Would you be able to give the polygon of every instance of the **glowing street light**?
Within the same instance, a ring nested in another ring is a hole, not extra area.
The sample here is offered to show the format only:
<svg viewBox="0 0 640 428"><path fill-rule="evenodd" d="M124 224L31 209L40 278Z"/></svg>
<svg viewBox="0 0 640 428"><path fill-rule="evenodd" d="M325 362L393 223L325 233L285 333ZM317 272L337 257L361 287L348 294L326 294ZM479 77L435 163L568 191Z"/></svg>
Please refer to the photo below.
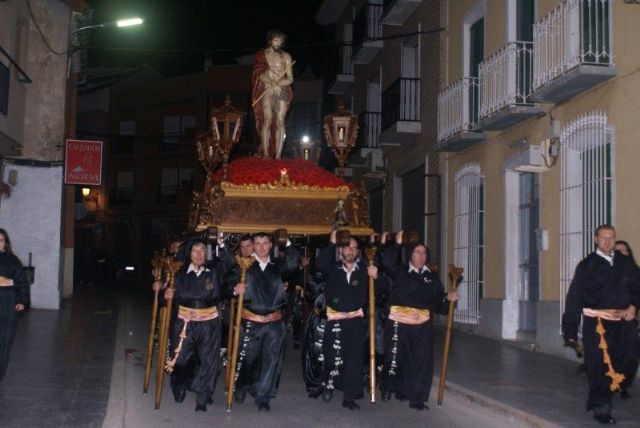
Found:
<svg viewBox="0 0 640 428"><path fill-rule="evenodd" d="M143 24L144 20L138 17L124 19L120 20L80 27L74 30L69 33L70 36L76 33L86 30L99 28L120 27L126 27L139 25Z"/></svg>
<svg viewBox="0 0 640 428"><path fill-rule="evenodd" d="M134 18L125 19L116 21L117 28L118 27L123 27L139 25L143 24L143 19L138 17L134 17Z"/></svg>

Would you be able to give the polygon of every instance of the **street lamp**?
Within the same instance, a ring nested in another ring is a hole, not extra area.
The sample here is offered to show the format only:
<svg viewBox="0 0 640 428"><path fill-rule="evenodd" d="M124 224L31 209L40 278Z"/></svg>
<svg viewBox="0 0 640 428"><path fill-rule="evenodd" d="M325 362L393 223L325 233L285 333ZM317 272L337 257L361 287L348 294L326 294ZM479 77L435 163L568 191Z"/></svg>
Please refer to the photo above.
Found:
<svg viewBox="0 0 640 428"><path fill-rule="evenodd" d="M96 206L97 208L98 204L98 195L94 193L95 194L91 194L91 189L88 187L83 187L82 190L82 194L85 201L89 202L93 202Z"/></svg>
<svg viewBox="0 0 640 428"><path fill-rule="evenodd" d="M119 27L123 27L134 26L143 24L144 20L138 17L133 17L135 18L131 18L114 21L103 23L85 26L77 28L73 30L69 33L69 36L82 31L90 29L98 28Z"/></svg>

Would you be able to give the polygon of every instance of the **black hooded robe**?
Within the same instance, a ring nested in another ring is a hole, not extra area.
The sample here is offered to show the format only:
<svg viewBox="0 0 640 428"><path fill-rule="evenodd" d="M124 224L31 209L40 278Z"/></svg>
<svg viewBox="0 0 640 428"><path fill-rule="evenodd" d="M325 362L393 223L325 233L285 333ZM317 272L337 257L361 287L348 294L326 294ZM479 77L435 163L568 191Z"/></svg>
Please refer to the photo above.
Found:
<svg viewBox="0 0 640 428"><path fill-rule="evenodd" d="M248 391L254 398L256 405L267 403L276 396L284 357L286 327L284 317L277 321L262 323L242 319L237 368L236 373L235 392L242 395ZM294 247L290 245L285 248L285 257L271 258L264 271L256 260L248 269L246 281L247 287L244 296L244 309L258 315L267 315L285 309L288 301L282 277L290 274L298 268L299 256ZM230 290L239 282L240 274L238 266L231 270L225 282Z"/></svg>
<svg viewBox="0 0 640 428"><path fill-rule="evenodd" d="M368 285L369 278L366 265L358 260L349 280L341 262L335 261L336 249L334 244L330 243L321 250L316 262L316 268L321 271L326 279L325 292L325 300L327 308L331 308L339 312L349 312L361 309L366 317L327 321L324 330L323 348L324 370L323 385L325 389L341 389L344 393L344 401L353 401L362 394L364 383L363 370L364 366L365 344L367 329ZM380 274L375 282L376 294L385 280Z"/></svg>
<svg viewBox="0 0 640 428"><path fill-rule="evenodd" d="M15 335L17 314L15 308L16 304L22 304L26 306L29 299L29 290L28 283L25 271L19 259L14 255L4 251L0 253L0 276L13 280L15 285L0 287L0 381L3 379L7 368L11 346Z"/></svg>
<svg viewBox="0 0 640 428"><path fill-rule="evenodd" d="M193 391L197 394L196 401L198 405L206 405L213 394L220 368L221 319L220 314L217 318L205 321L190 321L187 326L186 334L171 377L171 385L174 393L188 389ZM191 263L187 262L176 276L175 289L173 301L174 307L171 330L170 358L174 358L176 350L180 344L181 334L185 321L177 317L177 309L179 305L188 308L200 309L212 307L219 307L223 293L218 274L212 269L202 266L203 271L198 275L193 271L186 273ZM195 363L195 367L192 377L189 370Z"/></svg>
<svg viewBox="0 0 640 428"><path fill-rule="evenodd" d="M419 309L428 309L431 313L429 321L421 324L405 324L388 319L384 328L384 364L380 388L403 396L413 403L423 403L428 401L434 372L433 335L433 317L436 313L447 314L449 305L446 299L446 294L438 275L424 268L422 272L409 271L409 267L401 258L401 246L396 244L387 248L383 255L383 265L386 273L393 281L389 295L389 306L401 306Z"/></svg>
<svg viewBox="0 0 640 428"><path fill-rule="evenodd" d="M612 390L610 390L611 380L606 374L608 368L603 359L603 351L599 348L600 336L596 331L598 318L581 315L584 308L597 309L627 309L631 303L640 308L640 276L637 268L629 257L615 251L613 258L613 265L594 251L578 264L567 295L565 311L562 320L563 338L576 340L581 317L583 324L582 328L585 364L586 365L589 390L586 409L591 410L597 415L611 413ZM609 321L601 318L612 366L615 371L624 375L625 379L621 385L622 390L632 381L640 354L640 341L633 321Z"/></svg>

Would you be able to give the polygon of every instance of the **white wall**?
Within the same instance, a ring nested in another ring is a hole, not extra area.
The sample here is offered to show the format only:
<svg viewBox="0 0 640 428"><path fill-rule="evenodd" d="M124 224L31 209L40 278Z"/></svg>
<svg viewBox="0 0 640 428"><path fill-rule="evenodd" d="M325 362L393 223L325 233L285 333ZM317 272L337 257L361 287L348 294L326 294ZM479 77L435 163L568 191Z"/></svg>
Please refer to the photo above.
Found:
<svg viewBox="0 0 640 428"><path fill-rule="evenodd" d="M33 308L52 309L60 309L60 289L61 213L62 167L36 167L16 165L4 162L4 181L6 182L10 170L17 170L17 183L12 189L11 197L2 196L0 204L0 227L5 228L11 237L14 252L26 266L30 251L33 255L33 264L35 268L35 280L31 288L31 303Z"/></svg>

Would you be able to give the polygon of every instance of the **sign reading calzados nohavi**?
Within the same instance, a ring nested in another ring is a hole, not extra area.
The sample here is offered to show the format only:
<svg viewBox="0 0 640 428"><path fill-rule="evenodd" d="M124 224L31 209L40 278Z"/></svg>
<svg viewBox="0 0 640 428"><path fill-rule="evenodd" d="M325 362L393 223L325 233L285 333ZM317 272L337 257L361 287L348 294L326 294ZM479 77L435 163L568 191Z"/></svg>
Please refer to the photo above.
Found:
<svg viewBox="0 0 640 428"><path fill-rule="evenodd" d="M92 185L101 185L103 141L76 140L70 139L66 141L65 150L66 154L65 159L65 169L64 182L67 184Z"/></svg>

